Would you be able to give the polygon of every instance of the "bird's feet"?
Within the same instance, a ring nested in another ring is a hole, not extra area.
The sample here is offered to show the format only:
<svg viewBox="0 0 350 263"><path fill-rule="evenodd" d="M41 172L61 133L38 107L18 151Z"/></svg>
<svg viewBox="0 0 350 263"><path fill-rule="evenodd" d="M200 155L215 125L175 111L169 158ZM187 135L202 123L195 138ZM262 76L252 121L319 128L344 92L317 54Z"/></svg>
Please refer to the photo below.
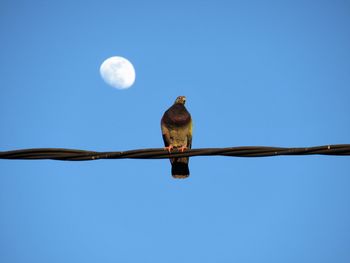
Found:
<svg viewBox="0 0 350 263"><path fill-rule="evenodd" d="M179 148L179 151L183 152L188 149L186 146L183 146Z"/></svg>
<svg viewBox="0 0 350 263"><path fill-rule="evenodd" d="M174 147L172 145L168 145L170 146L163 148L166 150L170 153L171 151L171 149L172 151Z"/></svg>

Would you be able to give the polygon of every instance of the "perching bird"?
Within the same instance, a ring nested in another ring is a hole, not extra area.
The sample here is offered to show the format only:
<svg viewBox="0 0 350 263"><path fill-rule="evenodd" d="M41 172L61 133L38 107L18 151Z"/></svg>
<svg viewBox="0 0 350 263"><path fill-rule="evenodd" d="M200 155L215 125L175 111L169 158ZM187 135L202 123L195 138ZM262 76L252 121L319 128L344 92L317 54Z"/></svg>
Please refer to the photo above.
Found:
<svg viewBox="0 0 350 263"><path fill-rule="evenodd" d="M170 153L172 149L177 149L183 151L187 149L191 149L192 143L192 121L190 113L187 110L184 105L186 100L186 96L178 96L175 102L164 114L161 120L161 129L165 147ZM190 175L188 165L189 157L182 157L180 158L171 158L170 160L172 167L171 173L174 178L186 178Z"/></svg>

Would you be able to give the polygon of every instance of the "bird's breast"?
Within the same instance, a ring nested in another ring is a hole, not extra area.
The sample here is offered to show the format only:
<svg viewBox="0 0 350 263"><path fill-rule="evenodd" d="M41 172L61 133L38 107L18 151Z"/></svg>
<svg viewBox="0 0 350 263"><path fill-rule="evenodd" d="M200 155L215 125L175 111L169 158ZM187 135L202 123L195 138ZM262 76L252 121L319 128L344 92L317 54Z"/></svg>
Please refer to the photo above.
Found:
<svg viewBox="0 0 350 263"><path fill-rule="evenodd" d="M187 125L191 122L191 116L187 110L183 107L171 107L170 109L166 111L162 119L163 122L168 125L182 126Z"/></svg>

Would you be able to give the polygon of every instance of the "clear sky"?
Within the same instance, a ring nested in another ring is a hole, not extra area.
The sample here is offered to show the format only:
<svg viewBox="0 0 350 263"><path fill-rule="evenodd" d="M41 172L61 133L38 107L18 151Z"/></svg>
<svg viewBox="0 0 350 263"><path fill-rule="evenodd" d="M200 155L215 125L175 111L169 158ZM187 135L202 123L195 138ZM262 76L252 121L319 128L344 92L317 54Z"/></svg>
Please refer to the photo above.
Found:
<svg viewBox="0 0 350 263"><path fill-rule="evenodd" d="M186 105L194 120L193 148L258 145L292 147L350 143L350 1L242 1L200 0L154 1L32 1L0 0L0 150L52 147L107 151L163 147L159 119L179 94L187 96ZM35 161L0 161L0 263L117 262L203 262L309 262L350 262L350 157L320 156L291 156L263 158L195 157L190 160L191 177L185 180L172 180L169 160L104 160L85 162ZM136 68L136 83L129 90L117 90L105 84L99 75L99 67L106 58L118 55L128 58Z"/></svg>

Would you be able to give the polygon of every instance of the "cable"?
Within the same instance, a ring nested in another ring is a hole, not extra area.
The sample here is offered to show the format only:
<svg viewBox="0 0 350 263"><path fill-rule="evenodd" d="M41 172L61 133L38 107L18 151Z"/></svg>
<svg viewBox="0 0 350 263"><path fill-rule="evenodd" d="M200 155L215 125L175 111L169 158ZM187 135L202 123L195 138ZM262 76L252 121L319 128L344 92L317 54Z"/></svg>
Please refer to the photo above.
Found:
<svg viewBox="0 0 350 263"><path fill-rule="evenodd" d="M9 151L0 151L0 159L34 160L43 159L47 159L67 161L83 161L103 159L163 159L177 157L211 156L247 157L262 157L286 155L330 155L345 156L350 155L350 144L339 144L335 145L330 145L310 147L298 148L269 147L265 146L247 146L239 147L217 148L205 148L186 150L184 152L180 152L176 149L170 152L170 153L162 148L139 149L135 150L108 152L101 152L72 149L52 148L47 148L25 149Z"/></svg>

